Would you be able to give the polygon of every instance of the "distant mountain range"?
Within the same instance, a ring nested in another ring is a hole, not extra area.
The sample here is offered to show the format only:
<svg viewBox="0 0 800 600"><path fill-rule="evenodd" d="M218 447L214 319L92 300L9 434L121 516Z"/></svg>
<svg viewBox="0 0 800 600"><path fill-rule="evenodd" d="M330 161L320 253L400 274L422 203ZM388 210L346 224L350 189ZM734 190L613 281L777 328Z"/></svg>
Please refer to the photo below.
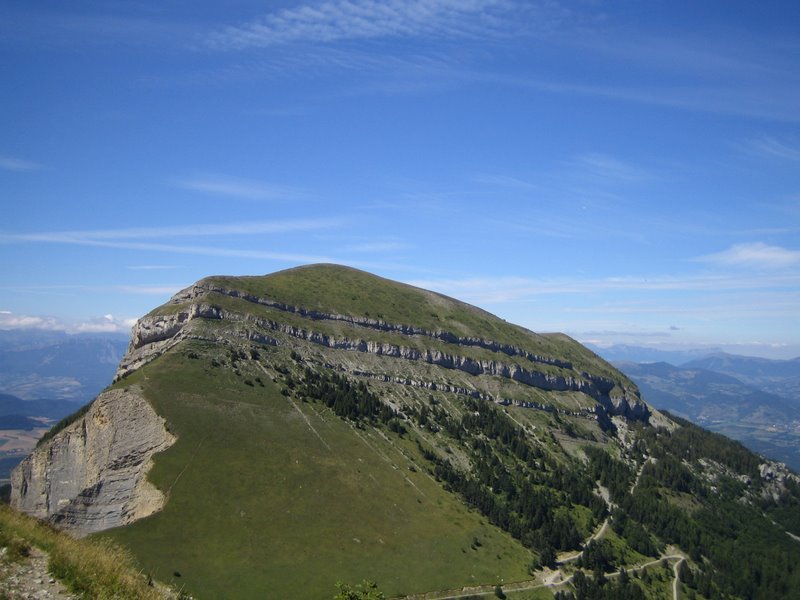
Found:
<svg viewBox="0 0 800 600"><path fill-rule="evenodd" d="M701 368L677 367L664 362L644 364L625 362L614 362L616 366L635 381L646 400L658 408L665 409L714 431L740 441L757 452L786 463L800 472L800 403L755 387L729 375Z"/></svg>
<svg viewBox="0 0 800 600"><path fill-rule="evenodd" d="M96 396L111 383L116 367L127 347L129 336L121 334L83 334L71 335L66 333L36 330L0 330L0 480L8 479L11 470L30 451L45 428L73 413Z"/></svg>
<svg viewBox="0 0 800 600"><path fill-rule="evenodd" d="M679 366L693 360L701 359L707 356L716 354L721 352L719 348L703 348L683 350L665 350L657 348L623 344L618 344L610 346L599 346L595 344L588 343L584 344L606 360L613 362L623 361L627 362L644 363L665 362L675 366Z"/></svg>
<svg viewBox="0 0 800 600"><path fill-rule="evenodd" d="M69 399L51 400L25 400L9 394L0 393L0 480L8 479L11 471L33 447L45 428L78 410L85 403Z"/></svg>
<svg viewBox="0 0 800 600"><path fill-rule="evenodd" d="M116 368L127 347L129 336L125 334L71 334L34 330L0 331L0 393L6 393L27 400L41 399L68 400L86 402L92 399L111 382Z"/></svg>
<svg viewBox="0 0 800 600"><path fill-rule="evenodd" d="M800 358L789 360L777 360L728 354L717 350L669 351L636 346L617 345L605 348L591 345L594 351L611 362L636 382L646 400L658 408L668 410L716 432L724 434L771 458L785 462L800 472Z"/></svg>
<svg viewBox="0 0 800 600"><path fill-rule="evenodd" d="M16 422L22 423L24 421L15 421L15 418L30 419L38 417L43 417L52 421L56 421L76 411L83 403L79 401L66 399L56 400L25 400L9 394L0 393L0 429L23 429L27 427L14 427L8 426Z"/></svg>
<svg viewBox="0 0 800 600"><path fill-rule="evenodd" d="M749 357L720 353L715 353L689 362L680 366L691 368L699 368L729 375L751 385L764 389L793 401L796 406L800 406L800 357L790 360L773 360L755 357Z"/></svg>

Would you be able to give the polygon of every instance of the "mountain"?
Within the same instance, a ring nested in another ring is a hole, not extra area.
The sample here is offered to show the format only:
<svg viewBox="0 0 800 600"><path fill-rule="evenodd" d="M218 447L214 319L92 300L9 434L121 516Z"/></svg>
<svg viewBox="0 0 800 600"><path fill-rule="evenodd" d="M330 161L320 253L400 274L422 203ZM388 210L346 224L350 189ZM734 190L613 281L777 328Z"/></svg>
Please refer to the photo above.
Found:
<svg viewBox="0 0 800 600"><path fill-rule="evenodd" d="M31 430L42 425L41 423L25 416L12 414L13 415L4 415L0 416L0 430Z"/></svg>
<svg viewBox="0 0 800 600"><path fill-rule="evenodd" d="M30 400L41 398L60 399L87 402L93 398L108 385L127 346L128 336L117 334L72 334L35 330L0 331L0 391Z"/></svg>
<svg viewBox="0 0 800 600"><path fill-rule="evenodd" d="M779 460L800 471L800 405L747 384L732 376L701 368L677 367L664 363L641 364L629 363L615 363L615 365L633 379L649 402L660 409L665 409L710 429L740 441L750 448L774 459ZM705 361L696 361L690 364L697 364Z"/></svg>
<svg viewBox="0 0 800 600"><path fill-rule="evenodd" d="M80 408L81 403L67 400L25 400L9 394L0 393L0 416L15 415L32 418L41 417L51 420L58 420L71 414Z"/></svg>
<svg viewBox="0 0 800 600"><path fill-rule="evenodd" d="M695 359L682 365L688 368L697 368L709 370L733 376L753 386L767 390L793 401L796 406L800 406L800 357L789 360L779 360L733 355L725 353L714 353L707 356Z"/></svg>
<svg viewBox="0 0 800 600"><path fill-rule="evenodd" d="M800 585L800 489L800 480L782 464L767 461L736 443L651 408L627 376L564 334L536 334L457 300L345 267L315 264L260 277L210 277L195 284L139 320L112 385L90 405L54 429L13 473L12 506L80 535L91 534L124 544L135 556L142 570L199 598L331 598L339 580L344 598L350 583L373 579L388 596L443 597L513 593L518 598L548 597L554 589L584 597L672 598L672 589L705 597L795 597Z"/></svg>
<svg viewBox="0 0 800 600"><path fill-rule="evenodd" d="M21 330L0 330L0 482L7 481L11 470L27 454L32 450L43 431L55 422L74 412L82 405L90 401L109 384L127 345L127 337L116 334L68 334L63 332L25 329Z"/></svg>

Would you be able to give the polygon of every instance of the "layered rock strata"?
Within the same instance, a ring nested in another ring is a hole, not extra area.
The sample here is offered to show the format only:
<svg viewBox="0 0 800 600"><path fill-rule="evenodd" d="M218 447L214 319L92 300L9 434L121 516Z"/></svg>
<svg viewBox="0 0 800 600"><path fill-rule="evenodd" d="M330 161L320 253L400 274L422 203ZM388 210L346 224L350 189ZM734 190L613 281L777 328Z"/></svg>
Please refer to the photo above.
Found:
<svg viewBox="0 0 800 600"><path fill-rule="evenodd" d="M430 348L421 350L396 344L333 336L273 320L226 310L201 301L198 285L175 296L172 302L181 304L186 300L197 300L173 314L143 317L136 325L128 352L121 363L115 379L121 379L164 352L182 340L192 336L187 325L196 318L245 323L254 330L245 332L248 340L271 345L280 344L276 339L259 331L272 331L334 349L360 352L426 363L475 375L489 375L510 379L528 386L548 391L570 391L581 392L594 399L610 414L638 420L648 420L650 409L637 395L623 389L620 393L613 393L615 382L607 378L584 372L573 371L570 363L535 355L522 349L476 338L456 338L463 341L449 342L454 348L476 346L509 356L520 356L530 361L533 367L536 363L556 366L564 372L559 374L540 371L500 360L479 359ZM420 335L442 339L453 334L435 333L380 322L382 328L407 335ZM302 309L280 305L281 310L300 313L318 320L327 319L346 321L358 325L355 318L323 313L310 314ZM213 288L213 293L221 293L221 289ZM260 300L259 304L276 304ZM256 304L257 298L246 298Z"/></svg>
<svg viewBox="0 0 800 600"><path fill-rule="evenodd" d="M147 401L133 390L114 390L102 393L92 404L86 413L34 450L12 473L12 506L18 510L52 523L77 535L83 535L126 524L149 515L161 509L165 501L165 496L146 479L152 456L172 445L176 439L166 430L164 419L160 418Z"/></svg>

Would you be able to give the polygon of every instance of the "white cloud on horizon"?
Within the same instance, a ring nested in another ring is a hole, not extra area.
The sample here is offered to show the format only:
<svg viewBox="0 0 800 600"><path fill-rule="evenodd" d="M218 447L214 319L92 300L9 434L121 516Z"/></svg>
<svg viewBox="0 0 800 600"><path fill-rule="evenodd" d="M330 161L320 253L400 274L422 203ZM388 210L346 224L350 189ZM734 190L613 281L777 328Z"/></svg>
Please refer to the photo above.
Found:
<svg viewBox="0 0 800 600"><path fill-rule="evenodd" d="M775 269L793 266L800 263L800 251L792 250L777 246L770 246L761 242L734 245L724 251L699 257L693 260L703 262L727 266L732 266Z"/></svg>
<svg viewBox="0 0 800 600"><path fill-rule="evenodd" d="M55 317L49 316L18 315L9 311L1 311L0 316L0 330L36 329L50 331L59 331L69 333L128 333L136 322L136 318L129 318L119 317L109 314L80 321L64 321Z"/></svg>

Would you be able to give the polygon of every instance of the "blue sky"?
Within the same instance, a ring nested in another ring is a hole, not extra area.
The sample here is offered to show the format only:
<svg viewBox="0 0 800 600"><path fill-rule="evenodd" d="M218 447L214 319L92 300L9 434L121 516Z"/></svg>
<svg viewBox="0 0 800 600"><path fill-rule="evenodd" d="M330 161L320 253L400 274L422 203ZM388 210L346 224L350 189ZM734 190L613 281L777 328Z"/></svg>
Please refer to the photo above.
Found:
<svg viewBox="0 0 800 600"><path fill-rule="evenodd" d="M261 274L315 261L342 263L453 295L538 331L564 331L582 341L680 347L710 344L737 353L788 358L800 354L800 4L792 2L424 0L339 0L297 2L203 1L35 2L5 0L0 6L0 198L0 328L31 326L79 331L126 330L132 321L195 280L210 274Z"/></svg>

